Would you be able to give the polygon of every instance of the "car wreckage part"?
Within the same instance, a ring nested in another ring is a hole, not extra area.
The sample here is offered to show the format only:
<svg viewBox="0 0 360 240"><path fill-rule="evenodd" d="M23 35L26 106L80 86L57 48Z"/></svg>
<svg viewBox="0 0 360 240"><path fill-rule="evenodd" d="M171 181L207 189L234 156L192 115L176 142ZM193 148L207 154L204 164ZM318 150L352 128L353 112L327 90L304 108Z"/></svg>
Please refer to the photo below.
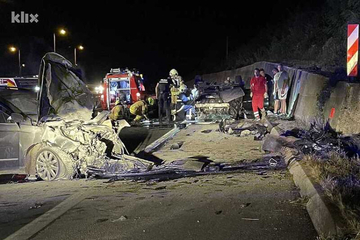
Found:
<svg viewBox="0 0 360 240"><path fill-rule="evenodd" d="M75 170L72 165L72 161L68 155L60 150L56 149L52 147L45 147L39 151L36 157L36 172L39 177L44 180L50 181L58 179L70 179L75 175Z"/></svg>

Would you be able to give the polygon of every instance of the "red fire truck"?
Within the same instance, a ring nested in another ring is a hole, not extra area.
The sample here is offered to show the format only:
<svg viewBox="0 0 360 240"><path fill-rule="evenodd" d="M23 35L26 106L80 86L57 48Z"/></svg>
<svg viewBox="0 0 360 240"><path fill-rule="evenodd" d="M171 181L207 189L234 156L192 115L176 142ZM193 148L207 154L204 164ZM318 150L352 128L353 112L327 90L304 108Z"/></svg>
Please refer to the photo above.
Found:
<svg viewBox="0 0 360 240"><path fill-rule="evenodd" d="M17 88L23 89L27 89L35 91L37 91L39 90L37 86L38 79L37 76L32 76L28 77L0 77L0 89L4 88L19 89Z"/></svg>
<svg viewBox="0 0 360 240"><path fill-rule="evenodd" d="M144 98L145 92L145 87L144 87L142 74L135 70L131 71L127 69L122 69L118 68L116 69L111 69L110 72L106 74L105 78L103 79L102 86L98 87L97 91L101 93L101 102L103 110L111 110L114 106L117 99L124 100L129 105L139 100Z"/></svg>

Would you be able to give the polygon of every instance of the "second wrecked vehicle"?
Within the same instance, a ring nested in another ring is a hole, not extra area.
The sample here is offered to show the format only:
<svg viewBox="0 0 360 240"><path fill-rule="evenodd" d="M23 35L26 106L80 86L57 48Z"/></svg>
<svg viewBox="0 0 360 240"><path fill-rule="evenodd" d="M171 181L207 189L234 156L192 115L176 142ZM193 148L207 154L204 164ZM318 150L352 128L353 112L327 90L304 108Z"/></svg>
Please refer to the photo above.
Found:
<svg viewBox="0 0 360 240"><path fill-rule="evenodd" d="M89 169L97 169L105 171L122 172L136 172L148 170L152 163L126 155L126 148L115 132L111 127L104 124L108 112L103 112L93 119L94 98L81 80L80 76L69 61L55 53L48 53L42 59L40 68L39 81L40 90L34 105L32 105L31 114L18 105L23 101L30 101L30 99L20 99L25 96L20 94L19 90L7 90L8 96L0 99L4 115L4 124L0 123L0 145L7 146L11 153L1 168L25 167L25 172L31 176L36 176L44 180L67 179L73 178L76 174L87 175ZM10 131L5 124L12 126L16 136L9 144L5 135ZM9 164L12 160L16 163ZM38 107L34 111L34 106ZM11 97L14 101L10 101Z"/></svg>
<svg viewBox="0 0 360 240"><path fill-rule="evenodd" d="M211 85L204 82L199 87L200 96L196 102L195 107L198 115L202 119L220 119L229 118L238 119L244 114L243 103L243 98L245 94L243 90L239 85L233 84L229 84Z"/></svg>

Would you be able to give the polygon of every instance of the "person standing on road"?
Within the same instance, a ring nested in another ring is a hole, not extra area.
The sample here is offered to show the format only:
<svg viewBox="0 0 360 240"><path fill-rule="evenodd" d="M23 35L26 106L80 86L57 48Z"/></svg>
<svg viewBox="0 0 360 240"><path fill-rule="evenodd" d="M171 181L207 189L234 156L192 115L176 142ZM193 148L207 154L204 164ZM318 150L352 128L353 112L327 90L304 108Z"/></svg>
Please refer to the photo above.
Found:
<svg viewBox="0 0 360 240"><path fill-rule="evenodd" d="M258 68L257 67L254 71L254 77L251 79L250 84L250 88L251 92L250 95L252 98L252 106L256 122L260 120L258 109L260 109L262 117L263 120L266 116L266 112L264 108L264 96L266 99L267 95L267 89L266 80L262 75L261 77L260 72Z"/></svg>
<svg viewBox="0 0 360 240"><path fill-rule="evenodd" d="M273 81L272 77L268 74L266 74L264 69L262 67L260 70L260 75L264 77L266 79L267 91L269 106L269 107L273 107L273 93L272 95L273 91Z"/></svg>
<svg viewBox="0 0 360 240"><path fill-rule="evenodd" d="M273 78L274 84L273 94L274 98L274 114L277 115L280 108L280 102L278 94L278 82L280 75L279 70L277 68L273 68L272 72L274 76Z"/></svg>
<svg viewBox="0 0 360 240"><path fill-rule="evenodd" d="M277 67L279 71L280 76L278 80L278 93L280 101L281 108L280 109L280 115L283 116L287 114L287 102L286 104L288 89L289 91L289 78L288 74L284 69L283 65L282 64L278 64Z"/></svg>
<svg viewBox="0 0 360 240"><path fill-rule="evenodd" d="M155 89L156 95L157 100L158 98L158 111L159 123L162 124L163 117L165 112L166 119L167 123L170 123L171 113L170 105L171 101L170 96L170 83L169 79L161 79L157 84Z"/></svg>

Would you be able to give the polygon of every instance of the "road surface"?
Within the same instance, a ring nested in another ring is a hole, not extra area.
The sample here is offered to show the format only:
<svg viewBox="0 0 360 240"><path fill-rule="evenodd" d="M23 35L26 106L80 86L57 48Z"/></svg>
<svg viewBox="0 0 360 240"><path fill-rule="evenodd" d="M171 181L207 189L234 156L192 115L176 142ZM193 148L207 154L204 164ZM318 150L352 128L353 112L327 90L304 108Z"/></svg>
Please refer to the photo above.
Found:
<svg viewBox="0 0 360 240"><path fill-rule="evenodd" d="M317 235L305 208L305 199L301 199L290 175L285 168L275 169L244 171L184 178L160 182L156 181L123 181L107 182L107 180L87 180L83 179L70 181L38 182L0 185L0 212L2 217L0 221L0 240L12 235L12 239L21 239L30 237L32 239L230 239L316 239ZM237 158L236 153L239 149L225 145L230 141L255 160L261 156L260 142L255 142L249 137L237 138L214 131L207 133L200 132L205 129L215 130L216 126L193 126L183 130L154 154L158 157L164 157L166 161L185 159L194 155L194 144L199 138L204 140L201 154L205 154L215 162L228 158L233 163ZM185 141L180 149L171 149L172 143ZM220 140L225 143L219 146Z"/></svg>

